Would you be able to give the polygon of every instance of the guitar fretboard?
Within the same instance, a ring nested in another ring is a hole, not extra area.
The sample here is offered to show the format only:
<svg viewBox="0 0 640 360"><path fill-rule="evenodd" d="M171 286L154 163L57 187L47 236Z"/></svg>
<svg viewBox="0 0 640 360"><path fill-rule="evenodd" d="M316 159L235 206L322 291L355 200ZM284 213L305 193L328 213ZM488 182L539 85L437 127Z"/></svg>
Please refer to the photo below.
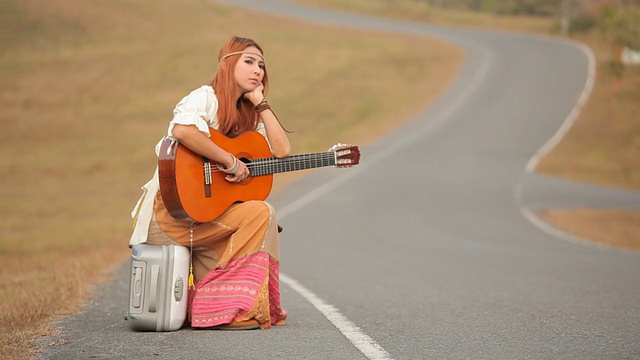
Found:
<svg viewBox="0 0 640 360"><path fill-rule="evenodd" d="M332 166L336 165L336 156L334 152L330 151L328 152L314 153L308 154L294 155L284 158L276 158L276 157L256 159L252 159L247 165L251 173L251 177L260 176L293 171L302 170L321 167Z"/></svg>

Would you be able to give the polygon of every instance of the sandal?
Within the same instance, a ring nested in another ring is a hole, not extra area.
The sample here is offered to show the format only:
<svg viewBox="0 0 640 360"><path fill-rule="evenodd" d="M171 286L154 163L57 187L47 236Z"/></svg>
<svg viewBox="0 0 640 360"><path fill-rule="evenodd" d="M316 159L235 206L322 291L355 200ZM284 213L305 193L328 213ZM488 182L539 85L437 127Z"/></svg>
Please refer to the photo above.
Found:
<svg viewBox="0 0 640 360"><path fill-rule="evenodd" d="M260 327L259 323L254 318L249 320L241 321L235 321L235 320L228 324L224 324L212 327L211 329L218 330L248 330L259 329Z"/></svg>

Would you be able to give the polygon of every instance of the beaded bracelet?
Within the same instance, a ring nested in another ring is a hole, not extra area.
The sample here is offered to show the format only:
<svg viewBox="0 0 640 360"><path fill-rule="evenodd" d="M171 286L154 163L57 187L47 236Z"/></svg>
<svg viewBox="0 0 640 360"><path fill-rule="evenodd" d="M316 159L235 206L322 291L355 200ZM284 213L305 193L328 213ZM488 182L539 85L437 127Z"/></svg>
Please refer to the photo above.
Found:
<svg viewBox="0 0 640 360"><path fill-rule="evenodd" d="M266 99L263 99L257 106L256 104L255 111L257 113L259 113L268 109L270 109L270 107Z"/></svg>
<svg viewBox="0 0 640 360"><path fill-rule="evenodd" d="M235 156L230 153L228 154L231 155L233 159L233 165L229 168L223 168L219 165L218 164L218 169L223 172L229 174L235 175L238 169L238 160Z"/></svg>

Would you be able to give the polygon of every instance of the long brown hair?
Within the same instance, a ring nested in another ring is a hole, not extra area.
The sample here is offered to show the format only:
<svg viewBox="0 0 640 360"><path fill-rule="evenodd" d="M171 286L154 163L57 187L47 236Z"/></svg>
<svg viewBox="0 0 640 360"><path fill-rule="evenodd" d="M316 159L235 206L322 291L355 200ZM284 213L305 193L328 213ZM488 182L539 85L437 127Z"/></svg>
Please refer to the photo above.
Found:
<svg viewBox="0 0 640 360"><path fill-rule="evenodd" d="M254 110L254 105L248 100L243 97L239 99L235 98L237 92L238 86L234 76L234 70L238 61L241 56L229 56L219 63L217 72L210 84L213 88L217 97L219 104L218 111L219 131L228 136L236 136L247 131L255 130L257 128L258 118ZM253 46L259 49L262 54L264 54L263 50L256 42L250 39L234 36L224 44L219 53L218 60L228 54L245 50L248 46ZM265 65L263 81L265 96L268 88L268 76L266 67Z"/></svg>

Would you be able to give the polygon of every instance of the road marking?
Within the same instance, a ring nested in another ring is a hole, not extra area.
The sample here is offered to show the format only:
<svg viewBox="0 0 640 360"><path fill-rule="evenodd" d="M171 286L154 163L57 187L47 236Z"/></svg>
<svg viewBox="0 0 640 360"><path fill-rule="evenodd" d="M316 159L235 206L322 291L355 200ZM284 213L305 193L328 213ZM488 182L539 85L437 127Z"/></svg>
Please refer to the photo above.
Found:
<svg viewBox="0 0 640 360"><path fill-rule="evenodd" d="M536 153L529 161L525 168L525 172L530 175L535 169L542 158L548 154L551 150L559 144L569 130L573 125L583 107L586 103L592 91L594 85L596 69L596 62L593 53L586 45L569 42L569 44L574 46L584 52L588 60L588 75L582 92L578 100L568 116L558 130Z"/></svg>
<svg viewBox="0 0 640 360"><path fill-rule="evenodd" d="M583 90L578 100L565 120L558 130L536 153L528 162L525 167L524 175L530 174L534 172L541 159L547 155L552 149L560 143L574 123L583 107L586 103L593 89L596 72L596 63L594 55L590 48L585 45L568 41L562 41L581 50L586 56L588 60L588 73ZM514 197L519 205L520 212L529 222L544 232L558 239L566 241L571 243L585 245L585 244L603 248L614 248L608 246L581 238L568 233L556 228L548 223L535 213L522 204L524 191L522 181L516 184L514 191Z"/></svg>
<svg viewBox="0 0 640 360"><path fill-rule="evenodd" d="M295 280L286 275L281 273L280 276L280 281L284 283L301 295L308 301L328 319L357 349L369 359L374 360L392 360L392 356L388 353L370 337L364 333L361 329L349 320L334 306L329 304Z"/></svg>
<svg viewBox="0 0 640 360"><path fill-rule="evenodd" d="M342 185L348 180L354 177L369 168L380 163L403 148L416 142L428 133L444 123L446 119L450 118L453 114L470 96L474 92L481 86L482 80L487 74L493 61L493 56L486 48L476 47L475 44L468 44L468 46L477 48L482 55L482 61L478 69L475 73L470 83L461 91L459 96L446 107L437 114L432 121L428 122L423 126L414 131L375 153L368 155L365 161L361 161L355 168L351 168L346 172L333 178L321 186L316 188L300 198L277 210L278 219L282 220L287 216Z"/></svg>
<svg viewBox="0 0 640 360"><path fill-rule="evenodd" d="M287 205L277 210L277 218L281 220L338 187L342 184L369 168L379 163L409 145L415 142L434 129L446 122L458 108L462 104L481 86L482 80L487 74L493 62L493 56L487 49L471 44L466 46L475 47L482 54L480 68L475 72L471 81L455 99L429 122L424 126L373 154L367 157L367 161L334 178ZM308 301L328 319L358 350L371 360L392 360L391 355L358 327L347 318L334 306L327 303L297 281L283 273L280 273L280 281L290 287Z"/></svg>
<svg viewBox="0 0 640 360"><path fill-rule="evenodd" d="M607 244L588 240L565 232L555 227L542 219L535 213L525 207L520 206L520 213L531 223L551 236L564 241L583 246L590 246L602 249L611 249L620 251L620 249Z"/></svg>

